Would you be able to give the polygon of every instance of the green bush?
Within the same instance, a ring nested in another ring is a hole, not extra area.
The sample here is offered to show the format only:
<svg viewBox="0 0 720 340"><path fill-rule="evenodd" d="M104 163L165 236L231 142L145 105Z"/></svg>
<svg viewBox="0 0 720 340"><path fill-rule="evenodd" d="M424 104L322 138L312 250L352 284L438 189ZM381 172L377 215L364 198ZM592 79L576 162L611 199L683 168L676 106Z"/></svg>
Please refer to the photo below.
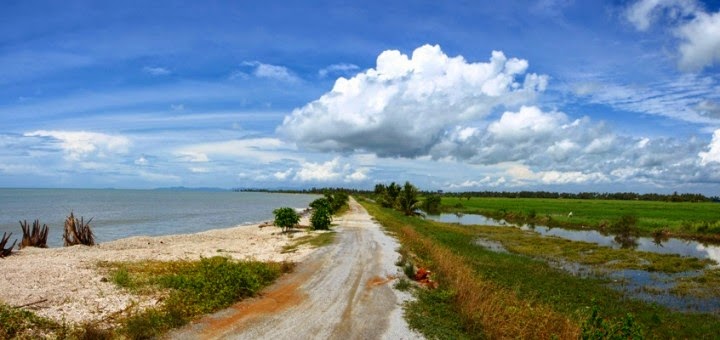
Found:
<svg viewBox="0 0 720 340"><path fill-rule="evenodd" d="M430 214L439 214L441 211L440 206L441 208L441 197L438 195L428 195L423 201L421 205L421 209L427 213Z"/></svg>
<svg viewBox="0 0 720 340"><path fill-rule="evenodd" d="M332 221L331 214L326 207L320 207L313 210L310 220L312 228L316 230L328 230L330 227Z"/></svg>
<svg viewBox="0 0 720 340"><path fill-rule="evenodd" d="M293 227L299 223L300 217L298 213L293 209L289 207L284 207L273 210L275 216L274 223L277 226L284 232Z"/></svg>

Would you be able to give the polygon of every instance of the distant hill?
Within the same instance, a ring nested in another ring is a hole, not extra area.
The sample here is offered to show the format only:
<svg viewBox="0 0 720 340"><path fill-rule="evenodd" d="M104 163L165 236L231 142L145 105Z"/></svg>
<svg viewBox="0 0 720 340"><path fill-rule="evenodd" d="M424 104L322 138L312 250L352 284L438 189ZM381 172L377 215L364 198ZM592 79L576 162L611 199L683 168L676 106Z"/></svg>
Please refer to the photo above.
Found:
<svg viewBox="0 0 720 340"><path fill-rule="evenodd" d="M156 188L152 190L163 191L197 191L214 192L218 192L229 191L228 189L209 187L185 187L182 186L178 187L168 187Z"/></svg>

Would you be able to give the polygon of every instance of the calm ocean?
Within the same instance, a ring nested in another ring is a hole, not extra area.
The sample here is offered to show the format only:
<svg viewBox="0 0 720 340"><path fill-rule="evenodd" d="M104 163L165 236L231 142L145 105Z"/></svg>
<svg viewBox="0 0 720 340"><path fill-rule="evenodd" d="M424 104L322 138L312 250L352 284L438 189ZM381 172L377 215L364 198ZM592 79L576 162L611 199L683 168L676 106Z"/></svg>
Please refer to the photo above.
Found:
<svg viewBox="0 0 720 340"><path fill-rule="evenodd" d="M76 217L93 218L91 225L97 242L104 242L132 236L146 235L151 236L200 232L205 230L230 227L273 219L272 211L279 207L306 208L309 203L320 196L316 195L237 192L139 190L91 189L0 189L0 235L4 232L13 232L10 243L15 239L21 240L23 234L18 220L27 220L30 226L35 219L49 226L48 245L52 247L62 246L62 233L64 219L72 210Z"/></svg>

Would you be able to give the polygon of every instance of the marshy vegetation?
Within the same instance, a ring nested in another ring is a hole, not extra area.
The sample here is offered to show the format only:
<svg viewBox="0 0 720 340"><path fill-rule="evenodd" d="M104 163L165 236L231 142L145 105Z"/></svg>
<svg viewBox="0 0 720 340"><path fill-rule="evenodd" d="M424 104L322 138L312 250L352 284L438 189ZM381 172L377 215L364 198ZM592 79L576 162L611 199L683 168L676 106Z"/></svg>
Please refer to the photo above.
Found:
<svg viewBox="0 0 720 340"><path fill-rule="evenodd" d="M608 280L592 276L583 277L574 275L551 264L550 258L571 262L577 260L613 266L653 270L659 273L705 267L709 261L668 255L636 253L628 249L599 248L595 245L539 236L514 228L449 225L407 216L389 209L384 209L368 201L362 203L373 216L400 239L403 252L418 265L430 268L439 286L436 290L419 289L416 293L419 299L406 305L407 321L429 337L478 338L512 337L517 338L576 338L586 336L593 339L597 336L631 338L640 335L650 338L701 338L714 335L720 327L720 317L711 313L685 313L630 297L608 285ZM493 251L477 245L478 238L489 239L507 248L507 253ZM697 288L698 281L713 280L713 272L707 272L703 279L688 280L687 291Z"/></svg>

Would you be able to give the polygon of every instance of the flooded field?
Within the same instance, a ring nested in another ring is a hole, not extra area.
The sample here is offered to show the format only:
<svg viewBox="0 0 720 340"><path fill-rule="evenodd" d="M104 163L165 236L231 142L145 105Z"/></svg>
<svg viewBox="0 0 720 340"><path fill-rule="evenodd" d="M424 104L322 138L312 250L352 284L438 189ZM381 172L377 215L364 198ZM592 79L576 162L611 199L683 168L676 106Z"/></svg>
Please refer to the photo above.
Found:
<svg viewBox="0 0 720 340"><path fill-rule="evenodd" d="M446 223L477 226L479 237L474 244L492 251L517 253L543 259L551 265L581 277L592 277L601 279L610 287L621 292L627 297L659 304L679 311L692 312L705 312L720 314L720 290L717 284L720 271L720 246L673 238L657 239L646 237L628 237L604 233L594 230L576 230L534 225L518 225L476 214L442 214L426 216L431 220Z"/></svg>

